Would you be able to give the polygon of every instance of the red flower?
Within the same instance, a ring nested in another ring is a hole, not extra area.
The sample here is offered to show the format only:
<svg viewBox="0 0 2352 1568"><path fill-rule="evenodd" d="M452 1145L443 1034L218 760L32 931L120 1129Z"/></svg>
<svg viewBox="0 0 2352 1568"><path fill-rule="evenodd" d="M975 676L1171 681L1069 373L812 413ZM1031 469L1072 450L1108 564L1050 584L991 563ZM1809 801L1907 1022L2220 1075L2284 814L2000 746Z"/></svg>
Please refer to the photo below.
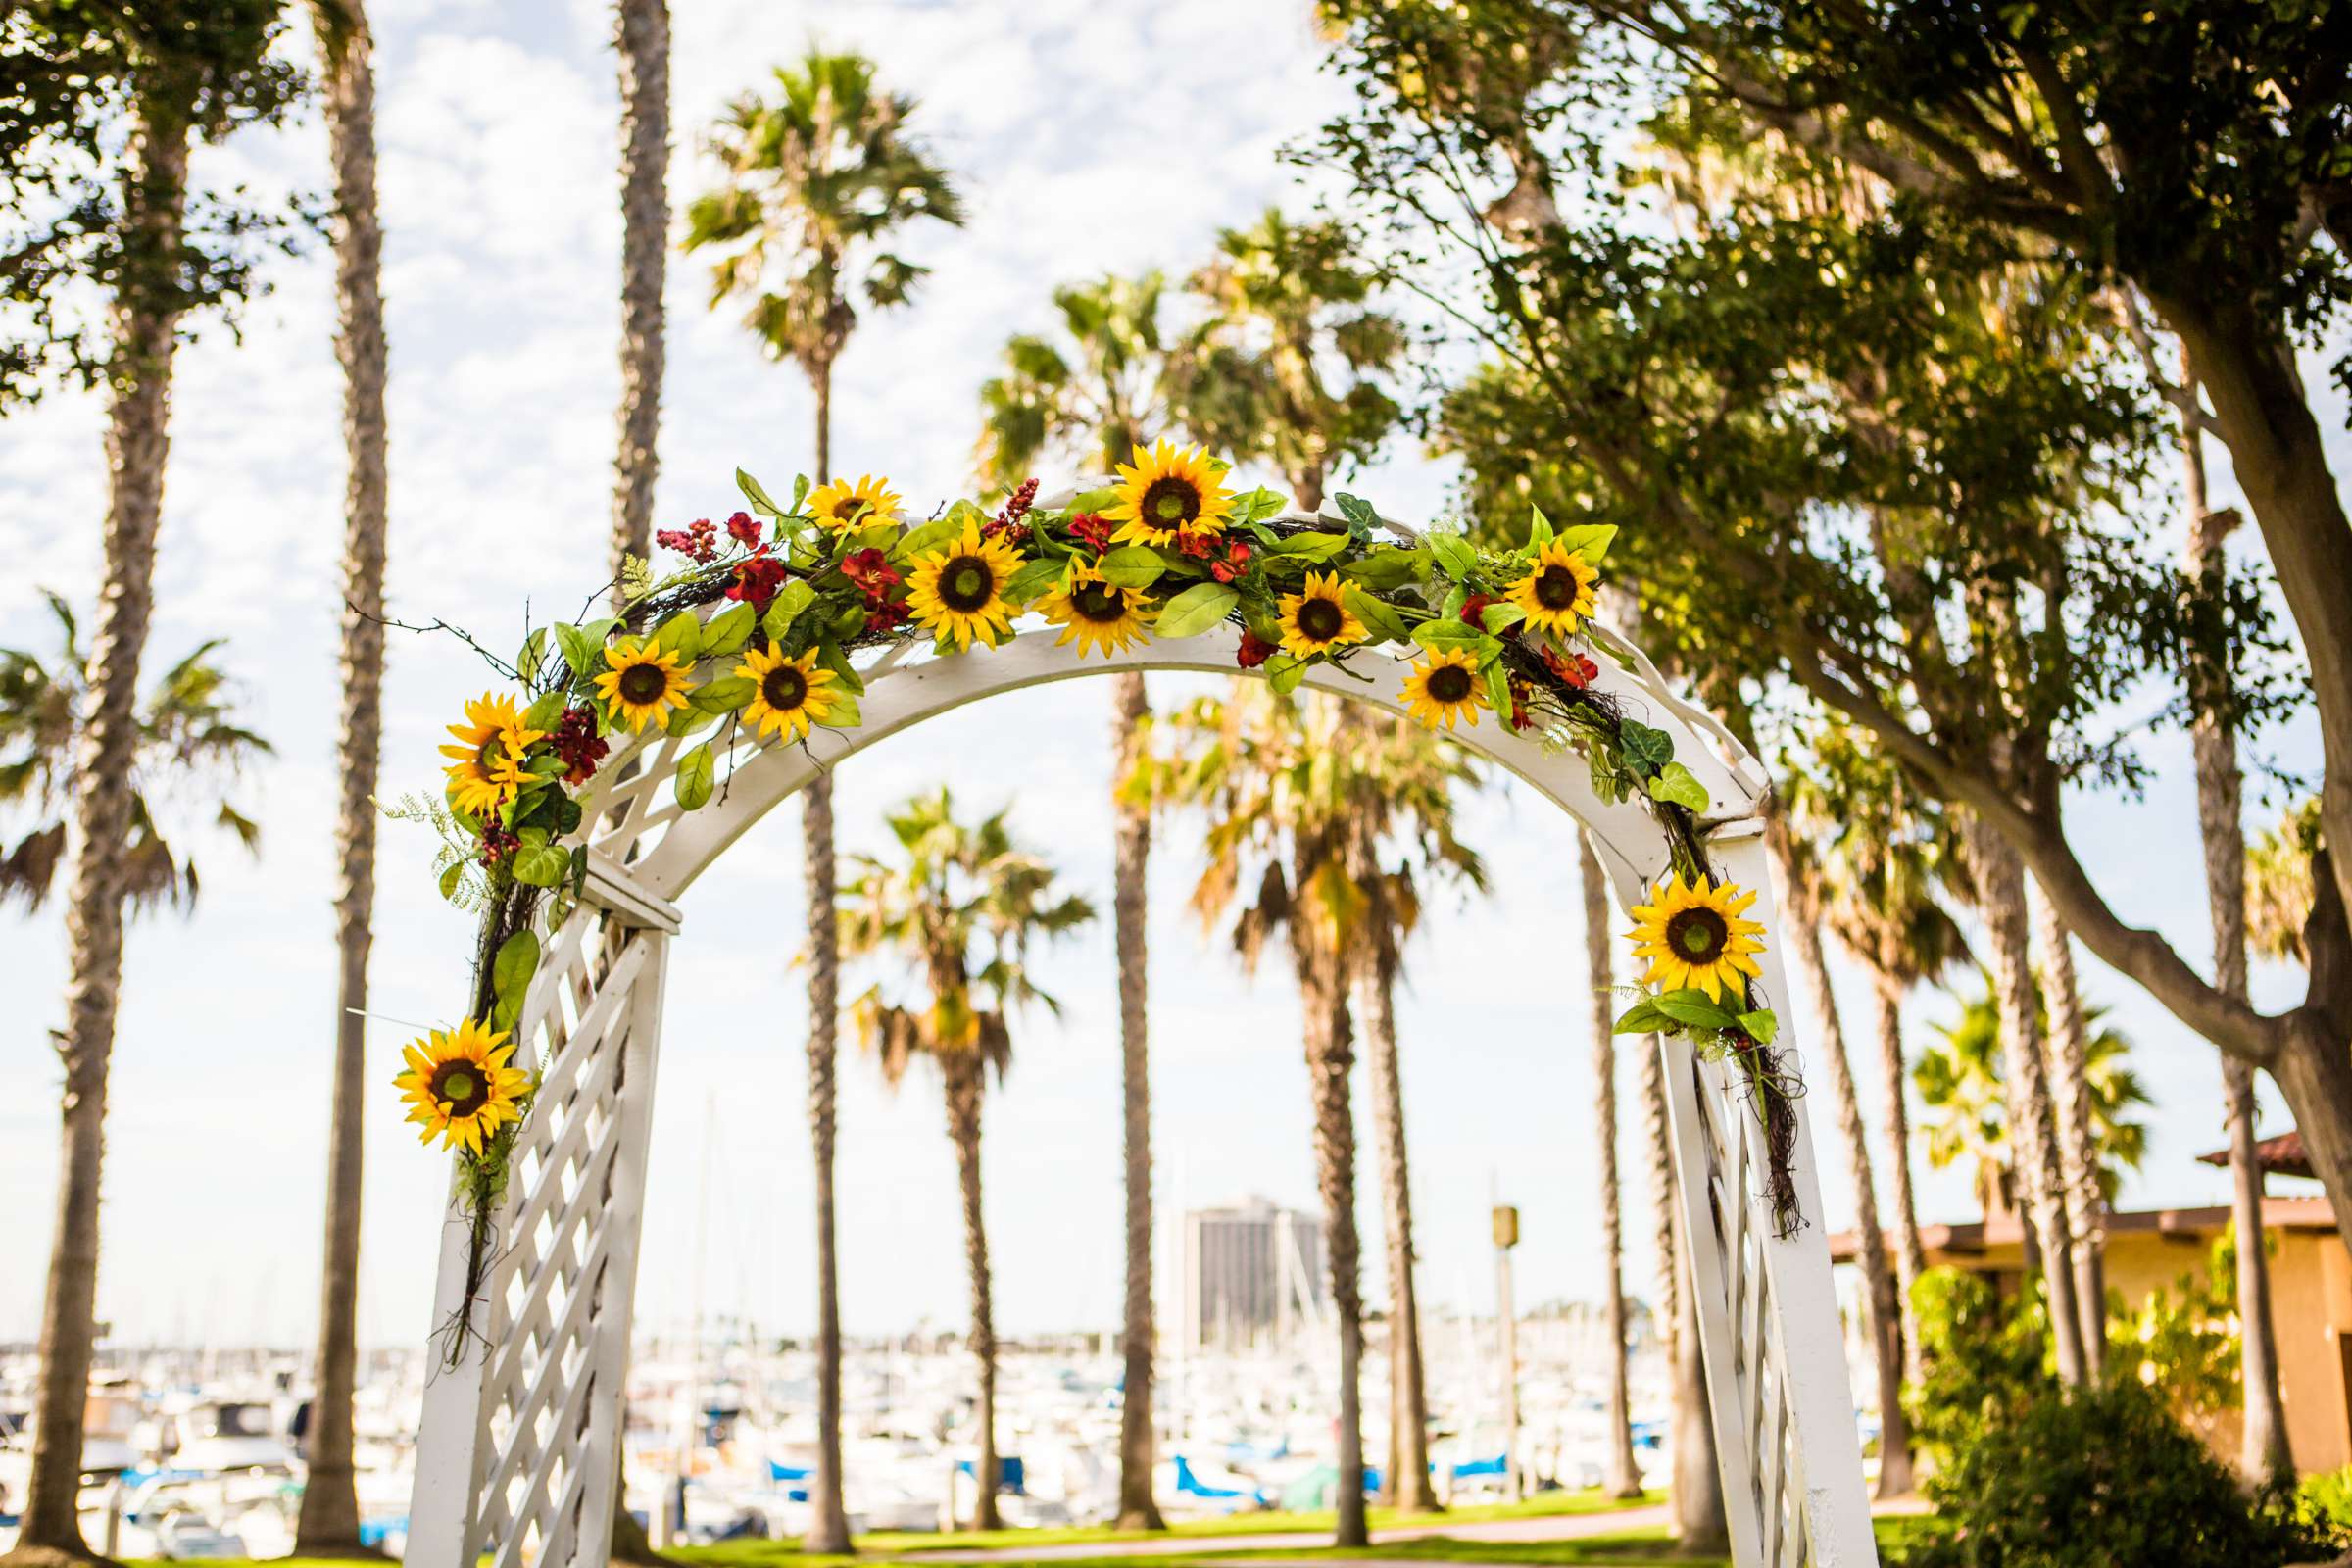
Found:
<svg viewBox="0 0 2352 1568"><path fill-rule="evenodd" d="M1545 666L1554 676L1572 689L1583 689L1598 676L1599 670L1596 662L1580 654L1571 654L1564 658L1548 647L1540 649Z"/></svg>
<svg viewBox="0 0 2352 1568"><path fill-rule="evenodd" d="M1225 561L1213 562L1209 569L1212 576L1217 582L1228 584L1244 573L1252 552L1246 543L1235 541L1230 545Z"/></svg>
<svg viewBox="0 0 2352 1568"><path fill-rule="evenodd" d="M1533 726L1533 717L1528 709L1528 702L1532 691L1525 682L1514 677L1509 680L1509 692L1512 702L1511 723L1514 730L1525 731Z"/></svg>
<svg viewBox="0 0 2352 1568"><path fill-rule="evenodd" d="M1460 612L1460 617L1463 622L1482 632L1486 629L1482 614L1486 609L1502 601L1496 597L1480 594L1470 596L1465 602Z"/></svg>
<svg viewBox="0 0 2352 1568"><path fill-rule="evenodd" d="M1096 514L1081 514L1069 520L1068 530L1072 537L1090 546L1099 553L1108 549L1113 527L1103 518Z"/></svg>
<svg viewBox="0 0 2352 1568"><path fill-rule="evenodd" d="M735 566L733 582L725 593L727 598L751 603L756 612L763 614L788 576L786 565L768 554L762 545L752 556Z"/></svg>
<svg viewBox="0 0 2352 1568"><path fill-rule="evenodd" d="M566 709L550 740L553 752L568 766L564 782L575 787L588 781L609 751L609 743L597 735L596 716L592 709L574 706Z"/></svg>
<svg viewBox="0 0 2352 1568"><path fill-rule="evenodd" d="M883 552L877 548L867 548L853 553L844 559L840 566L843 575L859 588L866 600L869 610L885 601L891 589L903 584L903 577L889 565Z"/></svg>
<svg viewBox="0 0 2352 1568"><path fill-rule="evenodd" d="M1176 543L1183 554L1194 559L1208 559L1214 552L1214 540L1206 534L1180 530L1176 536Z"/></svg>
<svg viewBox="0 0 2352 1568"><path fill-rule="evenodd" d="M727 534L737 542L747 545L757 545L760 541L760 528L758 522L747 513L739 511L728 517L725 525Z"/></svg>
<svg viewBox="0 0 2352 1568"><path fill-rule="evenodd" d="M1252 668L1263 664L1277 649L1277 645L1264 641L1249 630L1245 629L1237 655L1237 664L1243 668Z"/></svg>
<svg viewBox="0 0 2352 1568"><path fill-rule="evenodd" d="M908 617L908 611L904 600L883 599L869 603L865 629L874 632L887 632L905 623Z"/></svg>
<svg viewBox="0 0 2352 1568"><path fill-rule="evenodd" d="M689 556L697 562L707 563L714 559L717 552L716 529L709 518L701 518L683 530L660 530L655 538L659 545Z"/></svg>

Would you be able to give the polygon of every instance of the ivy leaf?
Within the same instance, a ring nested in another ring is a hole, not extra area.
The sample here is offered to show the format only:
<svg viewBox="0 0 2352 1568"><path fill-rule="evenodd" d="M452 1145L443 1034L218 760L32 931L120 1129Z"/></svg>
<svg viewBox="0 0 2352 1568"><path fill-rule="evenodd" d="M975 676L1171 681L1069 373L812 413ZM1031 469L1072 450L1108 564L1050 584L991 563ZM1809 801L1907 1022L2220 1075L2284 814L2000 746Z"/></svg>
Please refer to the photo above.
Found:
<svg viewBox="0 0 2352 1568"><path fill-rule="evenodd" d="M1492 646L1495 646L1494 639L1449 615L1421 622L1412 629L1411 638L1418 645L1431 650L1465 649L1478 650L1483 654Z"/></svg>
<svg viewBox="0 0 2352 1568"><path fill-rule="evenodd" d="M693 705L690 694L688 705L670 710L664 722L665 733L673 737L686 737L715 722L719 715L705 710Z"/></svg>
<svg viewBox="0 0 2352 1568"><path fill-rule="evenodd" d="M708 742L685 753L678 759L674 784L676 799L683 809L690 811L701 808L713 794L715 762Z"/></svg>
<svg viewBox="0 0 2352 1568"><path fill-rule="evenodd" d="M689 700L695 708L707 713L716 714L736 710L747 705L758 690L757 684L748 677L729 675L711 680L692 693Z"/></svg>
<svg viewBox="0 0 2352 1568"><path fill-rule="evenodd" d="M1528 549L1532 553L1555 538L1554 530L1541 508L1531 505L1531 523Z"/></svg>
<svg viewBox="0 0 2352 1568"><path fill-rule="evenodd" d="M547 841L542 830L530 830L520 848L515 851L511 863L512 873L518 882L551 889L561 884L569 867L569 856L565 850Z"/></svg>
<svg viewBox="0 0 2352 1568"><path fill-rule="evenodd" d="M1278 493L1261 486L1235 499L1232 514L1238 522L1244 525L1252 525L1279 514L1285 508L1285 498Z"/></svg>
<svg viewBox="0 0 2352 1568"><path fill-rule="evenodd" d="M1347 519L1351 533L1359 537L1367 536L1378 527L1381 520L1375 509L1366 500L1343 491L1336 496L1336 503L1343 516Z"/></svg>
<svg viewBox="0 0 2352 1568"><path fill-rule="evenodd" d="M846 690L853 694L862 694L866 688L847 653L840 644L830 639L820 639L818 646L818 663L835 673Z"/></svg>
<svg viewBox="0 0 2352 1568"><path fill-rule="evenodd" d="M1645 778L1657 773L1672 759L1673 747L1671 735L1666 731L1650 727L1629 717L1623 720L1620 727L1620 741L1627 766L1636 774Z"/></svg>
<svg viewBox="0 0 2352 1568"><path fill-rule="evenodd" d="M1495 713L1508 725L1513 707L1509 687L1508 673L1501 660L1495 659L1486 664L1484 674L1489 701Z"/></svg>
<svg viewBox="0 0 2352 1568"><path fill-rule="evenodd" d="M665 619L656 631L653 642L656 649L675 654L680 667L689 666L698 659L702 646L702 628L700 620L691 611L681 610Z"/></svg>
<svg viewBox="0 0 2352 1568"><path fill-rule="evenodd" d="M1386 603L1356 587L1349 586L1343 589L1343 604L1366 628L1376 640L1406 642L1412 638L1411 626Z"/></svg>
<svg viewBox="0 0 2352 1568"><path fill-rule="evenodd" d="M531 630L518 652L514 662L516 671L523 683L527 685L535 683L543 663L549 635L546 626Z"/></svg>
<svg viewBox="0 0 2352 1568"><path fill-rule="evenodd" d="M1583 525L1563 530L1559 535L1559 541L1572 551L1582 556L1589 564L1596 566L1603 561L1618 529L1615 525Z"/></svg>
<svg viewBox="0 0 2352 1568"><path fill-rule="evenodd" d="M1349 535L1321 531L1307 531L1282 537L1275 547L1276 555L1299 558L1309 561L1327 561L1350 544Z"/></svg>
<svg viewBox="0 0 2352 1568"><path fill-rule="evenodd" d="M1375 592L1390 592L1425 574L1430 558L1426 550L1409 550L1389 546L1374 547L1364 558L1342 565L1342 574Z"/></svg>
<svg viewBox="0 0 2352 1568"><path fill-rule="evenodd" d="M1098 568L1105 580L1117 586L1137 588L1148 587L1165 573L1166 566L1157 554L1146 547L1130 545L1109 551L1101 558Z"/></svg>
<svg viewBox="0 0 2352 1568"><path fill-rule="evenodd" d="M1646 998L1639 1002L1618 1017L1613 1026L1613 1034L1642 1034L1671 1032L1674 1022L1658 1009L1652 1001Z"/></svg>
<svg viewBox="0 0 2352 1568"><path fill-rule="evenodd" d="M510 936L500 947L493 960L492 974L493 1007L491 1027L496 1030L513 1029L519 1017L530 981L537 968L541 955L540 946L534 934L526 929ZM556 856L568 868L569 856L566 852L555 851Z"/></svg>
<svg viewBox="0 0 2352 1568"><path fill-rule="evenodd" d="M523 728L545 732L555 729L567 706L566 694L562 690L544 693L529 706L523 716Z"/></svg>
<svg viewBox="0 0 2352 1568"><path fill-rule="evenodd" d="M1295 692L1302 682L1308 662L1285 656L1271 661L1265 665L1268 683L1276 693L1285 695Z"/></svg>
<svg viewBox="0 0 2352 1568"><path fill-rule="evenodd" d="M739 488L754 510L769 517L779 519L790 514L777 505L760 483L743 468L737 467L735 477ZM807 481L803 479L792 510L797 513L800 497L805 493Z"/></svg>
<svg viewBox="0 0 2352 1568"><path fill-rule="evenodd" d="M1506 603L1487 605L1481 612L1481 621L1490 634L1498 634L1509 627L1524 621L1526 612L1520 605Z"/></svg>
<svg viewBox="0 0 2352 1568"><path fill-rule="evenodd" d="M1777 1016L1769 1008L1740 1013L1737 1021L1740 1028L1762 1046L1771 1046L1777 1034Z"/></svg>
<svg viewBox="0 0 2352 1568"><path fill-rule="evenodd" d="M575 682L589 675L601 656L602 641L592 641L581 627L559 623L552 627L552 635Z"/></svg>
<svg viewBox="0 0 2352 1568"><path fill-rule="evenodd" d="M862 723L861 707L857 697L844 693L835 695L826 718L822 721L826 727L841 730L856 728Z"/></svg>
<svg viewBox="0 0 2352 1568"><path fill-rule="evenodd" d="M701 657L707 659L725 657L739 651L748 640L755 626L756 618L753 607L747 603L740 603L715 615L703 627Z"/></svg>
<svg viewBox="0 0 2352 1568"><path fill-rule="evenodd" d="M1465 578L1477 569L1476 551L1460 534L1439 532L1427 535L1427 543L1439 567L1455 580Z"/></svg>
<svg viewBox="0 0 2352 1568"><path fill-rule="evenodd" d="M1708 998L1707 994L1695 989L1683 989L1659 995L1653 1002L1657 1009L1680 1024L1718 1033L1738 1027L1737 1019L1730 1011Z"/></svg>
<svg viewBox="0 0 2352 1568"><path fill-rule="evenodd" d="M895 562L906 562L961 536L964 522L957 514L952 514L917 526L899 538L889 557Z"/></svg>
<svg viewBox="0 0 2352 1568"><path fill-rule="evenodd" d="M816 600L814 590L804 580L792 577L781 587L769 606L760 624L771 643L781 643L798 615Z"/></svg>
<svg viewBox="0 0 2352 1568"><path fill-rule="evenodd" d="M1228 585L1205 582L1192 586L1169 601L1154 623L1154 636L1161 638L1183 638L1199 635L1224 620L1239 602L1240 594Z"/></svg>
<svg viewBox="0 0 2352 1568"><path fill-rule="evenodd" d="M1709 791L1682 762L1669 761L1657 776L1647 782L1647 791L1652 799L1682 806L1693 811L1703 811L1710 803Z"/></svg>
<svg viewBox="0 0 2352 1568"><path fill-rule="evenodd" d="M439 892L444 899L454 904L460 904L460 890L465 876L466 861L457 859L445 867L440 875L438 883Z"/></svg>
<svg viewBox="0 0 2352 1568"><path fill-rule="evenodd" d="M1067 570L1066 559L1043 559L1029 561L1007 580L1003 593L1007 600L1024 605L1050 590L1059 585Z"/></svg>

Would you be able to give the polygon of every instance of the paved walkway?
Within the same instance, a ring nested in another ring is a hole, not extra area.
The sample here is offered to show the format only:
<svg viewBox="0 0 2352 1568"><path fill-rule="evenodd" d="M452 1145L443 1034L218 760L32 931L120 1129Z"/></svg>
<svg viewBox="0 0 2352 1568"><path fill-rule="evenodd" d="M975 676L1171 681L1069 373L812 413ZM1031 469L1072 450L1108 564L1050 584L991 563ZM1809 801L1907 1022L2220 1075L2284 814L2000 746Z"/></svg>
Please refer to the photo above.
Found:
<svg viewBox="0 0 2352 1568"><path fill-rule="evenodd" d="M907 1552L925 1562L991 1563L1133 1556L1138 1557L1201 1554L1204 1564L1219 1561L1208 1553L1272 1550L1327 1545L1328 1533L1316 1531L1206 1536L1154 1536L1082 1544ZM1542 1542L1588 1538L1668 1523L1665 1505L1649 1505L1620 1510L1461 1522L1441 1518L1373 1531L1373 1544L1433 1537L1491 1542ZM1268 1559L1256 1559L1250 1568L1261 1568Z"/></svg>

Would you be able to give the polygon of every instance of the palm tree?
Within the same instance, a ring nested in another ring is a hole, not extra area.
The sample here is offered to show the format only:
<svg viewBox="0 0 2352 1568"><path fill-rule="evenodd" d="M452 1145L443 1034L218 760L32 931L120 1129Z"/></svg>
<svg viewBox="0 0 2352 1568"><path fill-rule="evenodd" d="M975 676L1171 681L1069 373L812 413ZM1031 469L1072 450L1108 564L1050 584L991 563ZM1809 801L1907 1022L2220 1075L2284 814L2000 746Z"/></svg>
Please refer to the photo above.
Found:
<svg viewBox="0 0 2352 1568"><path fill-rule="evenodd" d="M616 0L615 24L621 105L622 310L621 385L611 552L617 574L619 557L650 555L654 489L658 473L660 404L665 354L663 293L669 219L666 177L669 153L669 18L666 0Z"/></svg>
<svg viewBox="0 0 2352 1568"><path fill-rule="evenodd" d="M1610 899L1603 872L1590 835L1580 834L1580 868L1587 940L1588 975L1592 994L1592 1030L1605 1267L1605 1310L1610 1348L1609 1386L1606 1403L1609 1427L1602 1485L1613 1497L1638 1497L1642 1490L1633 1454L1628 1378L1627 1308L1623 1278L1622 1198L1617 1158L1617 1104L1615 1063L1615 935L1610 924Z"/></svg>
<svg viewBox="0 0 2352 1568"><path fill-rule="evenodd" d="M385 386L387 352L379 283L381 236L376 201L372 41L361 0L338 0L344 11L339 27L319 22L320 45L327 66L326 114L335 185L335 251L347 465L342 650L343 710L338 745L339 774L336 1016L319 1327L296 1548L299 1552L357 1551L361 1546L353 1459L353 1398L357 1373L357 1306L364 1169L365 1032L372 909L383 646L382 618L387 509Z"/></svg>
<svg viewBox="0 0 2352 1568"><path fill-rule="evenodd" d="M1983 973L1984 992L1967 1002L1957 1022L1936 1029L1940 1043L1922 1053L1913 1074L1924 1103L1933 1114L1924 1120L1930 1163L1940 1170L1965 1160L1973 1164L1978 1200L1987 1214L2018 1208L2020 1187L2011 1133L2014 1107L2005 1080L2011 1056L2006 1039L2008 1014L1991 974ZM2130 1041L2119 1031L2102 1025L2106 1008L2086 1007L2085 1076L2091 1091L2091 1128L2101 1200L2112 1204L2124 1171L2138 1168L2147 1149L2147 1126L2130 1117L2134 1108L2152 1103L2137 1074L2129 1066Z"/></svg>
<svg viewBox="0 0 2352 1568"><path fill-rule="evenodd" d="M15 1560L59 1561L86 1556L77 1518L84 1409L93 1341L103 1123L125 909L193 908L201 885L195 861L167 837L160 806L173 798L196 797L211 821L253 850L260 828L220 792L245 762L270 753L268 742L238 723L227 678L212 658L220 642L205 642L168 669L141 700L128 690L144 639L155 495L138 501L119 465L108 537L108 595L95 640L84 648L75 615L58 595L45 595L60 631L58 653L46 662L28 651L0 648L0 807L29 815L32 825L0 859L0 900L16 896L34 908L45 900L71 848L74 867L67 910L72 958L68 1029L54 1036L66 1070L65 1150L41 1340L33 1464Z"/></svg>
<svg viewBox="0 0 2352 1568"><path fill-rule="evenodd" d="M1400 360L1406 338L1395 318L1369 307L1374 278L1352 261L1346 232L1337 222L1296 224L1271 208L1250 228L1220 231L1217 258L1194 275L1188 286L1209 304L1212 315L1185 343L1171 371L1175 404L1196 436L1236 459L1266 461L1285 476L1301 510L1320 509L1327 480L1340 469L1368 460L1396 426L1401 412L1376 379ZM1330 389L1322 367L1345 366L1349 381L1343 392Z"/></svg>
<svg viewBox="0 0 2352 1568"><path fill-rule="evenodd" d="M1032 472L1045 452L1058 449L1092 471L1104 472L1161 434L1165 418L1159 318L1163 281L1155 271L1134 280L1111 277L1057 289L1054 296L1065 342L1017 334L1005 346L1006 372L982 384L983 429L977 453L982 478L994 490L1009 490ZM1118 1529L1164 1529L1152 1490L1153 1344L1146 887L1151 834L1151 808L1123 786L1139 756L1140 725L1149 713L1144 677L1138 670L1113 676L1114 915L1119 983L1125 1199L1125 1272Z"/></svg>
<svg viewBox="0 0 2352 1568"><path fill-rule="evenodd" d="M2045 1038L2070 1242L2070 1256L2087 1374L2095 1379L2104 1369L2105 1356L2104 1205L2100 1196L2089 1142L2090 1093L2085 1076L2086 1021L2074 960L2071 935L2039 884L2029 880L2034 942L2050 1016Z"/></svg>
<svg viewBox="0 0 2352 1568"><path fill-rule="evenodd" d="M949 1131L957 1157L971 1293L971 1345L978 1376L975 1530L999 1529L994 1403L996 1368L992 1285L982 1205L980 1152L982 1101L990 1073L1001 1083L1011 1059L1007 1010L1034 1002L1056 1007L1029 979L1025 956L1034 941L1066 935L1095 916L1086 900L1059 892L1052 865L1015 843L1001 812L971 826L956 820L950 791L911 800L886 819L900 850L895 858L858 856L859 875L843 891L841 944L850 957L888 954L901 960L914 980L894 1003L880 980L853 1004L860 1037L895 1089L917 1057L928 1059L942 1076Z"/></svg>
<svg viewBox="0 0 2352 1568"><path fill-rule="evenodd" d="M689 204L686 247L714 249L712 306L731 299L749 303L744 322L773 358L792 361L809 379L815 398L814 474L820 483L830 478L831 375L858 318L849 296L854 285L876 310L905 305L925 270L883 247L898 230L923 217L959 226L963 211L950 179L906 129L916 100L879 90L870 60L810 50L796 66L775 68L770 100L749 93L734 102L711 132L710 145L727 167L727 183ZM803 792L809 942L808 1106L815 1169L818 1316L818 1463L807 1547L836 1554L850 1549L841 1487L841 1350L833 1197L838 985L831 779L820 771Z"/></svg>

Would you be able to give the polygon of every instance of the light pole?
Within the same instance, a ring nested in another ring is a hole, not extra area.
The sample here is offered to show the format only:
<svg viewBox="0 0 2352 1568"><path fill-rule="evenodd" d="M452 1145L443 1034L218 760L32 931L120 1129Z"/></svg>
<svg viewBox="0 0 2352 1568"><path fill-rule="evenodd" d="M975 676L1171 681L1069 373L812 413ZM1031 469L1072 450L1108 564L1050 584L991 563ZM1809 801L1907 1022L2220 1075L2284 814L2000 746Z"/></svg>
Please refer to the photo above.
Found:
<svg viewBox="0 0 2352 1568"><path fill-rule="evenodd" d="M1492 1210L1493 1234L1496 1250L1497 1311L1502 1381L1504 1440L1504 1482L1507 1500L1520 1501L1524 1493L1518 1455L1519 1417L1511 1255L1518 1239L1518 1212L1514 1205L1495 1204Z"/></svg>

